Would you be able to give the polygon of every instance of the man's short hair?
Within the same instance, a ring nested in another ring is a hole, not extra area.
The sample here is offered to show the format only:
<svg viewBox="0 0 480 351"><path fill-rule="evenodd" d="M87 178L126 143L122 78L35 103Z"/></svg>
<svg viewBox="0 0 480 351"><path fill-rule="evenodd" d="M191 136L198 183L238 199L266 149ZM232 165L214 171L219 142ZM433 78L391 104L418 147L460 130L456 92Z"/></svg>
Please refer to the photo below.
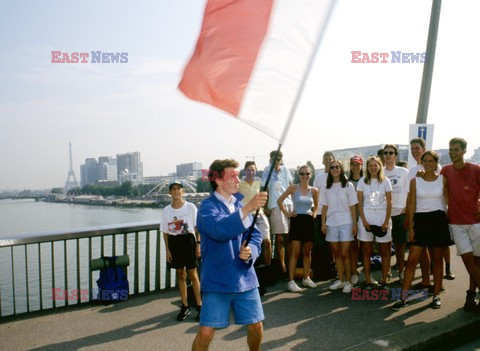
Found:
<svg viewBox="0 0 480 351"><path fill-rule="evenodd" d="M397 154L398 156L398 149L395 145L391 144L386 144L382 150L382 152L386 150L388 148L392 148L394 151L396 156Z"/></svg>
<svg viewBox="0 0 480 351"><path fill-rule="evenodd" d="M224 172L226 168L235 168L239 167L239 163L235 160L231 159L226 159L222 160L216 159L218 160L213 161L209 168L208 178L210 182L211 186L214 191L216 190L218 185L217 184L215 180L218 179L222 179L225 173L226 172Z"/></svg>
<svg viewBox="0 0 480 351"><path fill-rule="evenodd" d="M456 138L452 138L449 142L449 145L457 144L458 146L459 144L463 151L467 149L467 141L465 139L457 137L454 137Z"/></svg>
<svg viewBox="0 0 480 351"><path fill-rule="evenodd" d="M332 157L334 161L335 159L335 157L333 153L329 151L326 151L323 155L323 159L325 159L327 157Z"/></svg>
<svg viewBox="0 0 480 351"><path fill-rule="evenodd" d="M423 149L427 148L426 147L426 143L424 139L422 138L414 138L410 140L410 145L411 145L415 143L419 144L422 148Z"/></svg>
<svg viewBox="0 0 480 351"><path fill-rule="evenodd" d="M278 159L282 159L283 157L283 155L282 151L275 150L270 152L270 163L272 163L271 160L272 162L275 158L278 151Z"/></svg>
<svg viewBox="0 0 480 351"><path fill-rule="evenodd" d="M255 166L256 169L256 165L255 161L246 161L244 168L245 169L246 169L250 166L252 165Z"/></svg>

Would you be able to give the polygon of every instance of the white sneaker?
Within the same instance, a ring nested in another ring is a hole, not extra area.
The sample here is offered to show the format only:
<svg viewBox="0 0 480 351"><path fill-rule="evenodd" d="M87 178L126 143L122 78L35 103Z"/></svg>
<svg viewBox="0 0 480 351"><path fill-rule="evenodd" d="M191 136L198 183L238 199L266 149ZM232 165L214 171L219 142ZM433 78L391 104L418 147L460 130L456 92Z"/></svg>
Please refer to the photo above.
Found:
<svg viewBox="0 0 480 351"><path fill-rule="evenodd" d="M288 285L287 289L291 292L297 293L302 291L302 289L296 284L294 280L293 280L289 282Z"/></svg>
<svg viewBox="0 0 480 351"><path fill-rule="evenodd" d="M342 292L345 293L351 293L352 289L353 288L352 283L348 282L346 282L343 288Z"/></svg>
<svg viewBox="0 0 480 351"><path fill-rule="evenodd" d="M331 285L329 287L330 290L335 290L343 288L345 286L345 282L343 282L339 280L336 281Z"/></svg>
<svg viewBox="0 0 480 351"><path fill-rule="evenodd" d="M308 277L304 279L303 278L302 285L309 288L316 288L317 286L317 284L316 284L312 281L310 277Z"/></svg>
<svg viewBox="0 0 480 351"><path fill-rule="evenodd" d="M359 278L357 274L353 275L351 277L351 282L353 286L356 286L358 282Z"/></svg>

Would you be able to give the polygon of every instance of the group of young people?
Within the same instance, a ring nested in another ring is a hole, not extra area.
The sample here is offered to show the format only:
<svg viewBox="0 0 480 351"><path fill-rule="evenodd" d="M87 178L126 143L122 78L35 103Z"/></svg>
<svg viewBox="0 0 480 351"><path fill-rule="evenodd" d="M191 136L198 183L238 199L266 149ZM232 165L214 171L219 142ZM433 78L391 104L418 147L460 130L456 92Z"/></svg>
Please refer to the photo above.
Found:
<svg viewBox="0 0 480 351"><path fill-rule="evenodd" d="M270 223L284 223L280 230L272 225L272 232L277 238L276 244L279 251L284 249L281 245L288 240L291 244L287 290L294 292L302 292L292 276L302 247L304 267L302 285L311 288L316 286L309 277L313 236L313 224L316 219L332 251L339 278L328 288L349 293L358 282L357 260L361 253L365 277L364 288L370 290L374 288L389 289L392 241L395 251L399 280L402 285L401 297L392 308L397 311L408 304L408 295L417 265L420 261L422 280L414 289L427 289L433 296L431 308L440 308L442 304L439 294L444 290L442 282L445 262L445 279L455 279L450 266L450 246L455 243L471 279L464 307L467 311L480 311L480 305L475 300L480 262L480 166L465 161L467 142L461 138L453 138L449 144L449 153L452 163L441 168L435 151L427 151L424 139L416 138L410 141L410 149L417 163L411 170L397 165L398 149L394 144L386 144L378 155L369 157L363 170L364 160L357 154L350 159L350 170L348 178L342 163L330 152L324 153L323 162L326 171L316 176L312 186L308 186L313 172L307 164L299 168L300 184L289 184L291 178L279 163L274 166L277 177L269 188L269 196L277 200L276 204L269 201ZM374 281L371 274L371 260L374 241L377 242L381 260L381 282ZM409 254L405 265L405 254L408 242ZM433 273L433 286L429 275Z"/></svg>
<svg viewBox="0 0 480 351"><path fill-rule="evenodd" d="M299 166L300 183L295 185L289 170L283 165L281 152L272 151L269 163L261 179L256 176L256 164L250 160L245 166L245 178L239 179L238 162L231 160L215 160L209 168L210 181L213 191L210 197L203 201L198 212L182 199L183 187L180 183L172 183L169 189L173 204L164 210L161 227L166 245L168 262L177 270L182 306L177 319L184 320L190 313L186 293L186 274L191 279L196 300L200 327L192 346L193 350L207 350L216 329L228 326L231 310L237 324L247 325L247 342L251 350L259 349L263 334L263 312L253 263L262 253L264 262L270 265L272 258L271 237L275 239L276 256L284 277L288 279L287 289L292 292L302 291L295 281L295 269L301 252L303 259L303 287L316 288L310 276L311 256L316 221L331 248L339 278L328 288L349 293L359 280L357 264L360 250L363 261L366 290L378 287L388 289L390 281L390 256L393 241L397 258L398 275L404 291L409 290L417 264L421 263L422 276L421 287L428 288L433 292L432 309L441 307L440 293L442 289L443 263L445 258L447 278L455 279L450 267L449 247L454 242L471 278L464 308L469 311L480 310L475 300L476 290L480 285L480 166L464 161L467 144L464 139L455 138L450 141L449 151L452 164L440 168L436 152L425 150L425 140L418 138L410 141L411 151L418 164L409 171L396 165L398 151L395 145L387 144L382 150L383 161L377 156L370 156L365 162L358 154L350 158L350 170L348 178L343 164L327 151L322 158L326 170L314 178L313 187L309 185L314 171L307 165ZM382 264L382 281L377 283L371 276L371 260L374 240L378 243ZM396 311L408 304L407 293L392 306ZM202 267L200 283L196 270L196 258L202 256ZM266 193L260 190L270 172L271 176ZM258 210L256 225L250 231L253 215ZM405 250L409 242L409 256L405 266ZM433 270L433 287L430 282L430 270Z"/></svg>

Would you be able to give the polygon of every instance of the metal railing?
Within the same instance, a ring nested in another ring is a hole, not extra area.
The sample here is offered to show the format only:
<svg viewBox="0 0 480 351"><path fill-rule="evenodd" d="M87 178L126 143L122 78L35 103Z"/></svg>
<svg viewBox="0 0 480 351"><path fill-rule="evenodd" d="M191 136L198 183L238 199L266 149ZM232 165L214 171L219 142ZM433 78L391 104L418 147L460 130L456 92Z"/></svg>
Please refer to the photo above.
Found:
<svg viewBox="0 0 480 351"><path fill-rule="evenodd" d="M90 259L104 256L112 256L128 254L130 258L130 265L127 269L130 286L130 295L159 290L168 288L175 284L170 271L166 266L165 248L159 228L159 221L93 227L77 231L39 233L26 236L0 240L0 317L4 316L72 305L91 301L96 298L94 284L99 274L98 270L91 272Z"/></svg>

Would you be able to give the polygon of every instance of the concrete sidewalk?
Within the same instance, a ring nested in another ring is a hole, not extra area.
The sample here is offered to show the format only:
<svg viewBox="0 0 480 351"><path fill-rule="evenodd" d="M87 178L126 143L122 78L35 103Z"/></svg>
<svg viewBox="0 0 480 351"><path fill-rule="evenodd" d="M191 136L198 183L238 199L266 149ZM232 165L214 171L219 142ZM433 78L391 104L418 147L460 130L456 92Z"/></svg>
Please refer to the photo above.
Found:
<svg viewBox="0 0 480 351"><path fill-rule="evenodd" d="M453 270L458 278L452 281L445 281L446 292L441 294L443 305L442 309L434 310L428 307L431 299L416 302L398 312L391 311L392 301L364 301L352 300L352 295L328 290L330 282L320 282L318 288L307 290L300 294L286 292L286 283L282 282L271 288L263 298L263 304L266 317L264 324L265 332L262 350L397 350L448 349L457 344L477 337L480 324L480 317L462 310L468 278L460 258L454 255L452 250ZM183 322L174 320L179 310L180 301L176 289L165 292L134 297L125 302L110 306L93 305L89 304L11 318L4 318L0 325L0 350L10 350L189 350L199 325L194 322L194 313ZM217 332L210 350L247 350L245 328L234 325ZM395 277L392 287L399 287ZM373 275L378 279L379 271Z"/></svg>

